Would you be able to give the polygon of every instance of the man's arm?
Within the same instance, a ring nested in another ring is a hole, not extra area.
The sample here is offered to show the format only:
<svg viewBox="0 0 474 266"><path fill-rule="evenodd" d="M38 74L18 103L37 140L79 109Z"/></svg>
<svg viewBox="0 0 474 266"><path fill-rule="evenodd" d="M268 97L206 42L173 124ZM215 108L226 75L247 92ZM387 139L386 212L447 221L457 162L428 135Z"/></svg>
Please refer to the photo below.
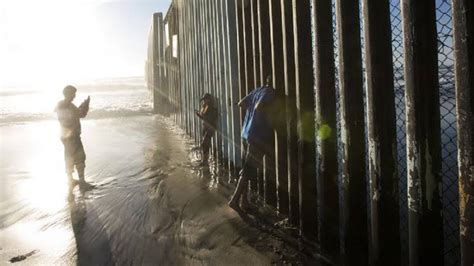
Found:
<svg viewBox="0 0 474 266"><path fill-rule="evenodd" d="M237 105L242 108L248 108L250 99L250 95L253 93L250 93L247 95L238 102Z"/></svg>
<svg viewBox="0 0 474 266"><path fill-rule="evenodd" d="M90 96L88 96L88 98L80 105L78 109L79 109L79 117L82 118L86 117L87 114L89 110Z"/></svg>
<svg viewBox="0 0 474 266"><path fill-rule="evenodd" d="M198 117L198 118L202 119L202 115L201 115L199 110L195 110L196 117L197 115Z"/></svg>

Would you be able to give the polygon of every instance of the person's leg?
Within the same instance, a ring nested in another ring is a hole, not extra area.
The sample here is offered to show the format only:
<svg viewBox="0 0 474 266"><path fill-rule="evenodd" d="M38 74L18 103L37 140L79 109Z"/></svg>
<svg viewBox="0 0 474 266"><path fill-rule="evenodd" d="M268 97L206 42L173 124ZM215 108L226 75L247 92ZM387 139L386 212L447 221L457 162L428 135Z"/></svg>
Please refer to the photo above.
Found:
<svg viewBox="0 0 474 266"><path fill-rule="evenodd" d="M245 155L243 161L242 170L240 173L240 177L234 192L230 201L229 202L229 206L233 208L239 206L239 204L241 196L243 196L246 200L247 198L247 194L249 177L250 167L251 148L250 144L247 143L247 145L245 145Z"/></svg>
<svg viewBox="0 0 474 266"><path fill-rule="evenodd" d="M74 162L76 169L77 170L80 183L86 183L85 180L85 161L86 157L84 149L80 137L78 137L75 141L75 145Z"/></svg>
<svg viewBox="0 0 474 266"><path fill-rule="evenodd" d="M246 144L246 150L243 162L243 165L239 180L233 195L229 203L229 206L234 207L238 207L241 197L243 197L243 199L247 204L248 198L247 199L248 190L249 178L251 170L251 166L252 148L250 144Z"/></svg>
<svg viewBox="0 0 474 266"><path fill-rule="evenodd" d="M203 135L203 139L201 143L202 157L202 163L206 163L208 161L210 148L211 144L211 138L212 136L211 132L207 131L205 131Z"/></svg>
<svg viewBox="0 0 474 266"><path fill-rule="evenodd" d="M65 171L68 179L68 181L71 185L74 181L73 177L74 165L74 148L72 144L70 139L62 139L62 141L64 148L64 149Z"/></svg>

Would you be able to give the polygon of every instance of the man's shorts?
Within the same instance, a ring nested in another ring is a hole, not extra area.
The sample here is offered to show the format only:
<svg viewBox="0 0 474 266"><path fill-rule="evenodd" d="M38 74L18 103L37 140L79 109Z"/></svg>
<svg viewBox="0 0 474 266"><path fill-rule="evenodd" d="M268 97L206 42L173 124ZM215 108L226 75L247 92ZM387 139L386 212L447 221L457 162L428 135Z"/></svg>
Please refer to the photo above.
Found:
<svg viewBox="0 0 474 266"><path fill-rule="evenodd" d="M74 137L63 139L61 139L63 143L64 147L64 153L65 161L66 173L72 173L74 170L74 165L76 168L76 170L83 169L85 168L85 161L86 157L83 146L80 136L76 136L78 137Z"/></svg>

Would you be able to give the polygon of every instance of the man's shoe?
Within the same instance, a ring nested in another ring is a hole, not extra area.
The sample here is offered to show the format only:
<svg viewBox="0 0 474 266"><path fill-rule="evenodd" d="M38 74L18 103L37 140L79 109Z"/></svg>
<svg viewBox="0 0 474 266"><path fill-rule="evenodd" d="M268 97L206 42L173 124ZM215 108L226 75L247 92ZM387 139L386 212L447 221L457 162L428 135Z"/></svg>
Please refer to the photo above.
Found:
<svg viewBox="0 0 474 266"><path fill-rule="evenodd" d="M231 200L230 202L229 200L228 206L233 209L237 211L241 210L240 209L238 202L236 202Z"/></svg>
<svg viewBox="0 0 474 266"><path fill-rule="evenodd" d="M82 179L80 180L79 181L79 185L82 190L87 190L92 189L96 186L92 185L94 184L88 183L84 180Z"/></svg>

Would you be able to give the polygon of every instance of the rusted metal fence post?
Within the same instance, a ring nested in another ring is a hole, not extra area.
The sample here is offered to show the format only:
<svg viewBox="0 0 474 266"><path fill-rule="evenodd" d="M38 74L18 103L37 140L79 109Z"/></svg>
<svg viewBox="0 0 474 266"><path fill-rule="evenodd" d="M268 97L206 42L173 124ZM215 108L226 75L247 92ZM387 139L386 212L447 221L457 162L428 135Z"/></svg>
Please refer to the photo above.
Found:
<svg viewBox="0 0 474 266"><path fill-rule="evenodd" d="M226 10L227 1L221 1L220 4L221 24L220 22L222 41L221 45L222 49L222 62L223 62L221 71L225 86L223 89L224 90L224 94L222 102L225 109L225 121L224 121L226 129L225 132L225 158L226 158L224 166L225 166L227 170L231 170L232 137L231 124L232 120L231 111L230 100L230 96L232 88L229 78L230 72L230 64L228 54L228 35L227 26L226 22L228 18L228 14Z"/></svg>
<svg viewBox="0 0 474 266"><path fill-rule="evenodd" d="M187 89L189 85L188 80L188 59L187 46L188 48L187 39L187 35L183 29L187 29L187 3L184 3L182 8L181 19L181 37L182 63L183 61L181 76L182 84L181 88L182 98L182 102L183 110L182 108L183 116L182 127L187 134L188 131L188 118L187 93Z"/></svg>
<svg viewBox="0 0 474 266"><path fill-rule="evenodd" d="M184 22L184 3L180 6L179 19L179 36L178 34L179 44L180 44L178 48L179 52L179 72L180 70L179 80L180 84L179 93L180 119L179 124L181 128L184 128L185 122L185 109L184 102L185 104L184 98L185 96L183 92L183 88L185 85L185 80L184 78L186 74L184 69L185 61L185 53L184 49L185 45L185 41L183 32Z"/></svg>
<svg viewBox="0 0 474 266"><path fill-rule="evenodd" d="M261 82L258 86L262 86L265 82L266 76L271 74L272 70L271 45L270 32L269 4L267 0L257 0L257 9L258 31L258 41L260 78ZM273 135L271 140L268 140L272 148L265 157L263 170L264 178L264 197L265 203L275 207L277 206L276 201L276 191L275 168L275 156L274 139Z"/></svg>
<svg viewBox="0 0 474 266"><path fill-rule="evenodd" d="M441 188L440 120L437 58L437 40L435 8L435 1L402 0L402 7L405 53L406 114L407 120L406 124L407 130L407 162L409 234L409 265L443 265L443 243L442 210L440 194Z"/></svg>
<svg viewBox="0 0 474 266"><path fill-rule="evenodd" d="M474 49L474 3L470 0L453 0L454 39L455 57L456 93L458 144L459 183L460 207L460 233L461 255L461 265L469 266L474 265L474 142Z"/></svg>
<svg viewBox="0 0 474 266"><path fill-rule="evenodd" d="M152 43L153 47L152 52L152 76L153 88L152 86L153 92L153 108L155 113L159 113L160 99L161 101L159 92L160 86L160 80L162 77L160 71L160 60L159 51L161 47L160 40L160 36L159 36L162 31L160 27L160 23L162 20L162 13L154 13L152 21L153 25L152 26Z"/></svg>
<svg viewBox="0 0 474 266"><path fill-rule="evenodd" d="M243 156L244 149L243 148L243 143L241 138L240 131L242 127L243 122L243 118L245 114L241 108L237 107L237 102L245 96L247 79L246 78L246 64L245 41L245 23L243 15L245 6L244 0L235 0L235 12L236 10L235 18L236 16L237 51L238 87L237 96L233 104L237 110L238 114L238 118L234 122L239 130L236 132L235 139L235 145L238 145L239 147L236 152L236 156L239 160L240 164L237 165L241 168L242 164L240 160ZM236 173L241 170L237 169Z"/></svg>
<svg viewBox="0 0 474 266"><path fill-rule="evenodd" d="M212 18L209 12L210 11L209 4L209 0L204 0L203 3L202 15L204 27L203 25L204 38L203 36L204 42L204 59L205 79L205 84L204 82L205 89L215 97L216 97L213 90L216 86L214 84L215 80L212 75L212 56L213 52L211 44L211 31L210 22ZM212 141L215 147L216 139L216 134L215 134Z"/></svg>
<svg viewBox="0 0 474 266"><path fill-rule="evenodd" d="M299 205L298 173L297 162L297 156L296 110L295 69L294 37L293 28L293 9L292 2L285 0L281 0L282 24L284 72L285 91L286 99L285 103L286 109L287 148L288 150L287 155L289 203L289 221L294 225L298 225L300 220Z"/></svg>
<svg viewBox="0 0 474 266"><path fill-rule="evenodd" d="M250 4L251 12L250 10L251 28L251 32L249 32L252 36L252 44L251 48L253 52L252 57L253 55L253 66L254 82L253 86L249 89L250 91L257 87L261 85L260 74L260 61L259 46L258 48L259 42L259 37L258 33L259 31L258 12L257 7L258 9L257 1L261 0L250 0Z"/></svg>
<svg viewBox="0 0 474 266"><path fill-rule="evenodd" d="M165 74L166 68L166 60L165 56L166 42L165 37L164 20L162 15L160 20L158 18L158 41L159 45L158 56L158 74L159 72L158 90L160 103L160 107L157 109L163 114L164 112L165 100L164 96L164 92L166 84L166 78Z"/></svg>
<svg viewBox="0 0 474 266"><path fill-rule="evenodd" d="M250 0L250 8L251 30L250 34L252 35L252 47L251 45L253 60L252 62L253 64L254 84L249 88L249 92L262 85L261 81L260 60L259 37L259 28L258 5L258 1L262 0ZM264 194L264 177L263 168L257 168L257 190L258 198L264 200L265 195Z"/></svg>
<svg viewBox="0 0 474 266"><path fill-rule="evenodd" d="M220 1L212 1L211 6L213 14L211 17L211 21L213 22L213 29L215 36L214 44L215 46L213 51L215 54L215 69L214 78L216 82L216 88L217 106L219 114L218 123L218 127L219 129L217 133L218 144L217 148L218 160L217 162L220 167L224 161L225 143L224 134L225 130L225 126L223 122L225 114L222 102L223 87L221 75L221 51L222 53L221 45L220 22L221 20L218 6Z"/></svg>
<svg viewBox="0 0 474 266"><path fill-rule="evenodd" d="M372 265L389 264L400 265L399 198L397 164L397 146L395 114L391 34L389 0L364 0L363 5L366 59L366 69L368 132L369 165L371 216L370 261Z"/></svg>
<svg viewBox="0 0 474 266"><path fill-rule="evenodd" d="M245 82L244 86L245 88L241 96L242 99L246 95L253 89L254 83L253 51L252 44L253 42L251 12L251 4L250 0L242 0L242 15L243 33L244 55L244 60L243 58L245 73ZM242 115L242 121L245 116L245 110Z"/></svg>
<svg viewBox="0 0 474 266"><path fill-rule="evenodd" d="M186 10L186 24L187 34L186 41L187 49L186 47L187 61L186 72L187 78L186 94L187 116L187 134L190 135L192 134L192 130L193 110L191 103L191 90L193 85L192 80L192 50L191 35L189 32L191 28L191 3L187 1Z"/></svg>
<svg viewBox="0 0 474 266"><path fill-rule="evenodd" d="M175 90L174 77L175 72L174 69L175 64L174 63L173 50L175 45L175 41L173 37L174 31L174 20L175 8L173 8L173 12L167 15L169 28L169 42L170 44L168 48L168 70L169 70L167 78L168 80L168 87L166 100L167 104L167 115L171 116L172 120L174 117L174 113L173 96Z"/></svg>
<svg viewBox="0 0 474 266"><path fill-rule="evenodd" d="M216 46L218 37L216 31L216 27L215 10L214 6L216 1L209 1L209 0L205 2L209 13L208 19L208 23L210 34L209 44L210 54L210 66L209 64L210 72L210 92L217 100L217 105L219 105L218 86L218 81L216 76L217 72L217 59ZM219 133L220 127L220 122L218 119L217 127L218 125L217 131L218 131L213 140L213 150L214 158L216 166L218 166L220 162L221 154L221 137ZM218 109L219 111L219 106L216 106Z"/></svg>
<svg viewBox="0 0 474 266"><path fill-rule="evenodd" d="M362 76L362 69L359 6L358 1L348 0L337 0L337 11L338 43L340 55L339 60L339 68L341 121L342 163L342 186L343 196L341 224L344 237L342 239L341 245L344 263L351 265L366 265L368 261L367 209L366 198L365 144L364 127L364 110Z"/></svg>
<svg viewBox="0 0 474 266"><path fill-rule="evenodd" d="M226 143L227 151L226 156L227 158L226 163L226 167L230 176L232 170L233 148L233 131L232 127L233 121L233 108L231 104L232 100L232 94L233 88L231 79L231 75L232 67L229 54L229 31L228 26L229 12L227 12L227 8L229 1L222 1L221 6L222 22L221 20L223 41L222 43L223 51L223 63L224 71L223 75L225 80L225 97L223 102L225 106L226 110ZM232 3L234 1L230 1Z"/></svg>
<svg viewBox="0 0 474 266"><path fill-rule="evenodd" d="M253 12L252 4L252 0L243 0L243 7L242 9L243 13L242 17L243 17L244 28L243 30L244 34L244 38L245 66L246 88L245 86L245 96L255 88L255 72L254 55L254 51L253 47L254 45L254 41L252 17L252 10ZM253 178L250 183L251 191L256 194L258 194L258 182L257 178ZM245 117L245 110L242 110L243 120Z"/></svg>
<svg viewBox="0 0 474 266"><path fill-rule="evenodd" d="M312 53L311 30L311 22L310 1L293 0L293 15L295 55L296 91L297 119L298 145L298 177L299 197L300 219L300 232L303 237L310 240L315 240L317 236L316 200L315 143L314 102L313 71L312 61L306 59L312 57Z"/></svg>
<svg viewBox="0 0 474 266"><path fill-rule="evenodd" d="M214 1L214 8L215 16L213 17L215 22L215 28L217 36L216 41L216 48L215 52L217 57L217 63L216 76L218 83L217 89L218 93L219 105L219 117L220 123L219 134L221 143L219 148L220 150L220 166L225 166L228 158L227 154L228 150L227 141L227 126L226 121L227 111L227 107L225 103L226 95L226 81L224 75L224 65L223 50L224 52L223 43L223 33L221 8L222 0L218 1Z"/></svg>
<svg viewBox="0 0 474 266"><path fill-rule="evenodd" d="M200 62L201 70L201 91L199 91L200 94L198 95L199 99L202 97L202 90L209 91L209 68L207 67L208 63L208 59L207 55L209 52L209 46L207 41L209 34L207 30L206 20L209 19L205 15L206 9L207 11L207 6L205 1L199 1L198 6L199 6L198 11L199 15L198 20L199 18L199 31L201 32L201 36L199 40L201 47L200 53L201 63ZM197 98L196 101L200 101Z"/></svg>
<svg viewBox="0 0 474 266"><path fill-rule="evenodd" d="M336 258L339 254L339 198L337 169L337 140L336 107L335 68L334 60L332 8L332 4L331 0L313 0L314 51L315 87L315 105L317 148L317 166L316 170L318 205L318 228L319 242L322 250Z"/></svg>
<svg viewBox="0 0 474 266"><path fill-rule="evenodd" d="M187 3L183 3L182 8L181 17L181 45L182 63L183 61L181 76L181 80L182 84L181 88L182 100L182 108L183 116L182 127L187 134L188 128L188 116L187 95L187 89L189 85L188 80L188 72L187 68L188 66L187 59L188 61L187 45L188 47L187 40L187 33L185 29L187 30Z"/></svg>
<svg viewBox="0 0 474 266"><path fill-rule="evenodd" d="M189 136L191 127L191 118L190 120L191 112L191 108L189 104L189 92L191 84L190 79L190 53L189 32L188 34L189 28L189 2L186 2L184 10L184 18L185 24L184 28L186 29L185 40L185 81L186 85L183 88L183 92L185 100L185 105L186 127L186 132Z"/></svg>
<svg viewBox="0 0 474 266"><path fill-rule="evenodd" d="M239 23L240 23L237 17L239 13L239 9L236 4L236 1L225 1L226 5L226 12L228 15L226 22L228 37L228 43L227 41L228 48L229 68L229 84L230 88L229 97L229 108L231 112L231 118L230 122L231 126L230 131L231 131L232 149L230 171L232 178L237 175L237 169L241 167L240 152L240 115L238 106L234 103L239 100L239 94L241 85L239 73L240 69L240 39L238 31Z"/></svg>
<svg viewBox="0 0 474 266"><path fill-rule="evenodd" d="M272 84L276 91L275 112L275 145L276 149L275 154L275 174L277 190L277 207L279 212L285 215L288 215L288 204L289 200L288 187L287 149L286 118L285 94L284 85L284 71L283 50L281 6L280 0L268 0L269 6L271 48L272 70Z"/></svg>
<svg viewBox="0 0 474 266"><path fill-rule="evenodd" d="M196 47L197 51L195 55L197 59L197 90L194 101L196 102L197 109L201 109L200 103L200 99L206 89L204 84L205 80L204 56L203 51L205 44L205 37L204 33L202 29L205 27L204 22L202 18L202 10L206 8L204 1L197 1L196 6ZM198 143L200 143L202 136L202 121L195 115L197 123L197 135Z"/></svg>
<svg viewBox="0 0 474 266"><path fill-rule="evenodd" d="M170 95L171 79L171 70L172 66L171 57L172 44L171 39L172 34L171 29L170 16L168 16L170 9L165 18L165 26L167 29L166 33L168 33L165 37L165 41L167 45L165 45L164 56L165 65L164 66L165 70L163 92L163 110L165 115L168 116L170 109L170 103L169 99Z"/></svg>
<svg viewBox="0 0 474 266"><path fill-rule="evenodd" d="M190 116L191 124L191 136L193 136L195 141L197 141L196 134L196 117L192 113L196 108L195 97L195 93L197 85L196 76L196 60L195 53L196 49L195 38L195 2L190 2L189 9L189 20L190 18L189 24L190 46L190 71L191 79L190 77L189 97L188 99L190 107L191 112Z"/></svg>

